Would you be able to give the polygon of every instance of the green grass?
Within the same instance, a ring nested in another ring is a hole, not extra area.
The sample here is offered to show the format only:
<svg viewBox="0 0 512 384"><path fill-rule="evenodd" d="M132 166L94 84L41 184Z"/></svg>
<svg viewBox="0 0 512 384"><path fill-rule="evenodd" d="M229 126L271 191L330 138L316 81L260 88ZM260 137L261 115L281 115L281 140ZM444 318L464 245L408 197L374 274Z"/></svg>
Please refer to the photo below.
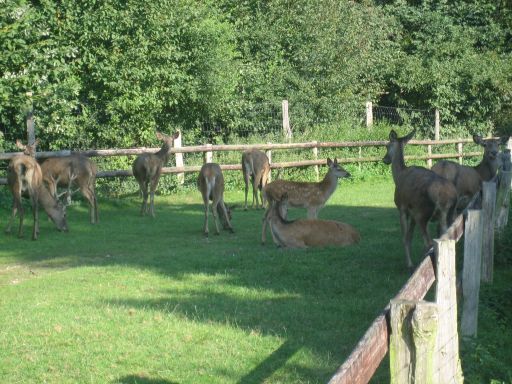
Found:
<svg viewBox="0 0 512 384"><path fill-rule="evenodd" d="M156 218L139 217L139 197L100 200L100 224L89 225L86 206L79 203L69 209L70 233L58 233L42 214L40 239L35 242L29 239L31 220L26 221L25 240L3 234L0 238L0 382L29 383L325 383L345 359L373 320L408 278L399 232L398 215L393 204L393 186L390 180L375 180L363 183L342 182L319 216L348 222L361 231L362 243L350 247L307 250L285 250L276 248L271 242L264 246L260 244L262 211L237 209L233 214L234 235L226 232L206 238L202 236L203 210L199 193L193 190L156 198ZM243 206L243 193L228 190L225 201ZM389 382L385 360L372 382ZM417 256L422 246L418 235L414 244ZM303 210L291 210L291 217L304 216ZM1 217L7 220L8 212L3 209Z"/></svg>

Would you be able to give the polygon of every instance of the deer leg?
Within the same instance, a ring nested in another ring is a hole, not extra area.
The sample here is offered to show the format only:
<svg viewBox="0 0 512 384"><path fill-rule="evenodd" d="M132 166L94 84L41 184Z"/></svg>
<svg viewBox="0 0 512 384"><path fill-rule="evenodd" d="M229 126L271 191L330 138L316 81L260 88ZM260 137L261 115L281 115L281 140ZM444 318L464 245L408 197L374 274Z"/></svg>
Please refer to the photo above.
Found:
<svg viewBox="0 0 512 384"><path fill-rule="evenodd" d="M262 221L262 232L261 241L262 245L264 245L266 241L266 229L268 222L268 217L272 208L272 204L274 203L269 202L268 206L264 214Z"/></svg>
<svg viewBox="0 0 512 384"><path fill-rule="evenodd" d="M422 217L420 217L417 219L423 239L425 247L424 252L426 252L432 247L433 243L428 230L428 218Z"/></svg>
<svg viewBox="0 0 512 384"><path fill-rule="evenodd" d="M5 230L5 233L11 233L12 226L16 215L18 210L18 204L16 201L16 199L14 199L12 209L12 213L7 226Z"/></svg>
<svg viewBox="0 0 512 384"><path fill-rule="evenodd" d="M20 201L19 208L19 224L18 233L18 237L23 237L23 227L24 213L24 209Z"/></svg>
<svg viewBox="0 0 512 384"><path fill-rule="evenodd" d="M318 207L314 207L310 206L307 210L307 217L310 219L317 219L318 215L318 211L319 211Z"/></svg>
<svg viewBox="0 0 512 384"><path fill-rule="evenodd" d="M226 221L227 225L228 228L231 233L234 233L234 231L231 225L225 204L223 200L220 201L222 211Z"/></svg>
<svg viewBox="0 0 512 384"><path fill-rule="evenodd" d="M256 201L256 209L259 209L259 204L258 189L260 177L260 175L253 175L252 181L253 183L253 207L254 205L254 201Z"/></svg>
<svg viewBox="0 0 512 384"><path fill-rule="evenodd" d="M159 175L155 175L157 176L151 181L150 196L150 213L152 217L155 217L154 210L154 197L155 193L159 180Z"/></svg>
<svg viewBox="0 0 512 384"><path fill-rule="evenodd" d="M216 213L217 209L217 205L219 204L218 200L217 202L212 202L211 207L212 214L216 229L216 235L219 235L220 233L218 222L217 214Z"/></svg>
<svg viewBox="0 0 512 384"><path fill-rule="evenodd" d="M38 196L36 195L31 195L31 200L33 212L33 217L34 221L32 238L33 240L37 240L39 231L39 225L38 210L39 212L38 205Z"/></svg>
<svg viewBox="0 0 512 384"><path fill-rule="evenodd" d="M408 214L405 210L400 210L400 221L402 237L402 240L405 252L406 259L406 263L408 268L412 268L413 264L411 258L411 246L412 234L414 229L414 225ZM412 225L412 230L411 228Z"/></svg>
<svg viewBox="0 0 512 384"><path fill-rule="evenodd" d="M95 224L97 219L97 215L96 200L94 191L91 190L90 186L84 186L81 190L82 195L85 197L89 204L89 210L90 220L91 224Z"/></svg>
<svg viewBox="0 0 512 384"><path fill-rule="evenodd" d="M250 175L246 172L244 170L244 174L245 190L245 197L244 210L247 210L247 198L248 194L249 178ZM243 166L245 166L244 164Z"/></svg>

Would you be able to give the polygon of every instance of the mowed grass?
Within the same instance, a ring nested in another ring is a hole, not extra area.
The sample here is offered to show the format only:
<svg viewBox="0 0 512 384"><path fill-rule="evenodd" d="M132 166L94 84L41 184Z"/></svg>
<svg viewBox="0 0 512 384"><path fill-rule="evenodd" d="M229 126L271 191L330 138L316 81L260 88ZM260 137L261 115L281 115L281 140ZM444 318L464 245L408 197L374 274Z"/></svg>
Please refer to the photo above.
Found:
<svg viewBox="0 0 512 384"><path fill-rule="evenodd" d="M260 244L262 210L242 210L243 192L226 191L226 202L240 205L233 213L234 235L225 231L215 237L211 221L209 239L202 235L203 209L199 192L193 190L170 196L156 196L156 219L139 216L139 198L134 196L121 199L100 199L100 224L92 226L88 222L87 206L83 203L74 204L68 211L69 233L58 233L42 213L40 239L35 242L30 239L31 219L26 219L25 239L2 233L0 237L0 382L25 383L326 383L349 354L370 324L409 277L401 244L398 216L393 200L394 187L391 180L361 183L340 182L338 189L320 214L321 218L336 219L351 224L361 232L361 243L351 247L298 250L277 249L268 235L265 247ZM387 369L384 362L373 382L388 382ZM422 243L417 235L415 246L417 263ZM297 209L290 212L292 217L306 216L304 210ZM9 213L1 211L2 225L6 224Z"/></svg>

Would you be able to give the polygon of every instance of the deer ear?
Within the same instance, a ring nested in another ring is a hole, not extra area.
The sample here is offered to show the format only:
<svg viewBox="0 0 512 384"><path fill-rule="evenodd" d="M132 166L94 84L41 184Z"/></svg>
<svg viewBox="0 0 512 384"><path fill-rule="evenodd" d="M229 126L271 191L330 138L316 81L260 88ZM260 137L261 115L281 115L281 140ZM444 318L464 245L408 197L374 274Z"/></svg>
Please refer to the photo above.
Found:
<svg viewBox="0 0 512 384"><path fill-rule="evenodd" d="M396 141L398 137L396 132L393 130L391 130L389 134L389 140L392 141Z"/></svg>
<svg viewBox="0 0 512 384"><path fill-rule="evenodd" d="M20 149L24 150L26 147L18 138L16 141L16 146Z"/></svg>
<svg viewBox="0 0 512 384"><path fill-rule="evenodd" d="M175 141L180 135L180 131L178 130L172 135L174 136L172 136Z"/></svg>
<svg viewBox="0 0 512 384"><path fill-rule="evenodd" d="M508 141L510 136L508 135L500 137L500 144L503 145L507 144Z"/></svg>
<svg viewBox="0 0 512 384"><path fill-rule="evenodd" d="M414 130L412 131L402 139L406 142L407 142L413 138L416 132L416 129L412 129Z"/></svg>
<svg viewBox="0 0 512 384"><path fill-rule="evenodd" d="M482 146L486 145L485 144L481 136L474 134L473 137L473 141L477 144L478 144Z"/></svg>
<svg viewBox="0 0 512 384"><path fill-rule="evenodd" d="M327 165L330 166L331 166L332 162L333 161L329 158L327 158Z"/></svg>

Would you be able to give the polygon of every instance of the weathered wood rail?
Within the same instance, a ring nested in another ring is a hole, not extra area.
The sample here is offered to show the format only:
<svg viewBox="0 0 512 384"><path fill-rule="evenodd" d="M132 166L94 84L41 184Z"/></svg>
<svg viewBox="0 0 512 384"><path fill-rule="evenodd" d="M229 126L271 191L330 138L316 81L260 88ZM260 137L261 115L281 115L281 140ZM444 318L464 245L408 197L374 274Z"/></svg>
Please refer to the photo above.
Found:
<svg viewBox="0 0 512 384"><path fill-rule="evenodd" d="M306 149L312 149L315 159L284 162L271 162L271 169L325 165L325 159L317 159L318 148L357 148L386 146L387 141L328 142L318 142L314 141L303 143L288 143L276 144L272 143L262 144L210 145L188 146L173 148L171 152L175 155L189 153L204 153L206 158L211 158L214 152L232 151L239 152L249 149L258 149L266 151L279 150ZM427 155L417 156L406 156L406 160L422 160L431 165L432 160L441 159L459 159L480 156L482 152L462 152L462 144L472 143L472 139L451 139L449 140L413 140L408 144L427 146ZM160 148L142 148L108 149L89 150L73 152L69 150L38 152L36 158L41 159L52 157L65 157L75 152L90 157L134 156L147 152L152 153L157 152ZM188 172L199 172L201 165L184 165L172 167L163 167L162 174L182 174ZM132 170L100 170L96 176L100 178L121 177L132 176ZM377 162L382 161L382 156L360 157L347 157L337 159L341 163L354 163ZM432 153L432 146L441 145L450 145L456 143L459 149L457 153ZM232 171L241 170L241 164L221 164L221 170ZM21 152L13 152L11 153L0 153L0 161L7 161ZM0 178L0 184L6 184L6 178ZM179 164L184 164L181 156Z"/></svg>

